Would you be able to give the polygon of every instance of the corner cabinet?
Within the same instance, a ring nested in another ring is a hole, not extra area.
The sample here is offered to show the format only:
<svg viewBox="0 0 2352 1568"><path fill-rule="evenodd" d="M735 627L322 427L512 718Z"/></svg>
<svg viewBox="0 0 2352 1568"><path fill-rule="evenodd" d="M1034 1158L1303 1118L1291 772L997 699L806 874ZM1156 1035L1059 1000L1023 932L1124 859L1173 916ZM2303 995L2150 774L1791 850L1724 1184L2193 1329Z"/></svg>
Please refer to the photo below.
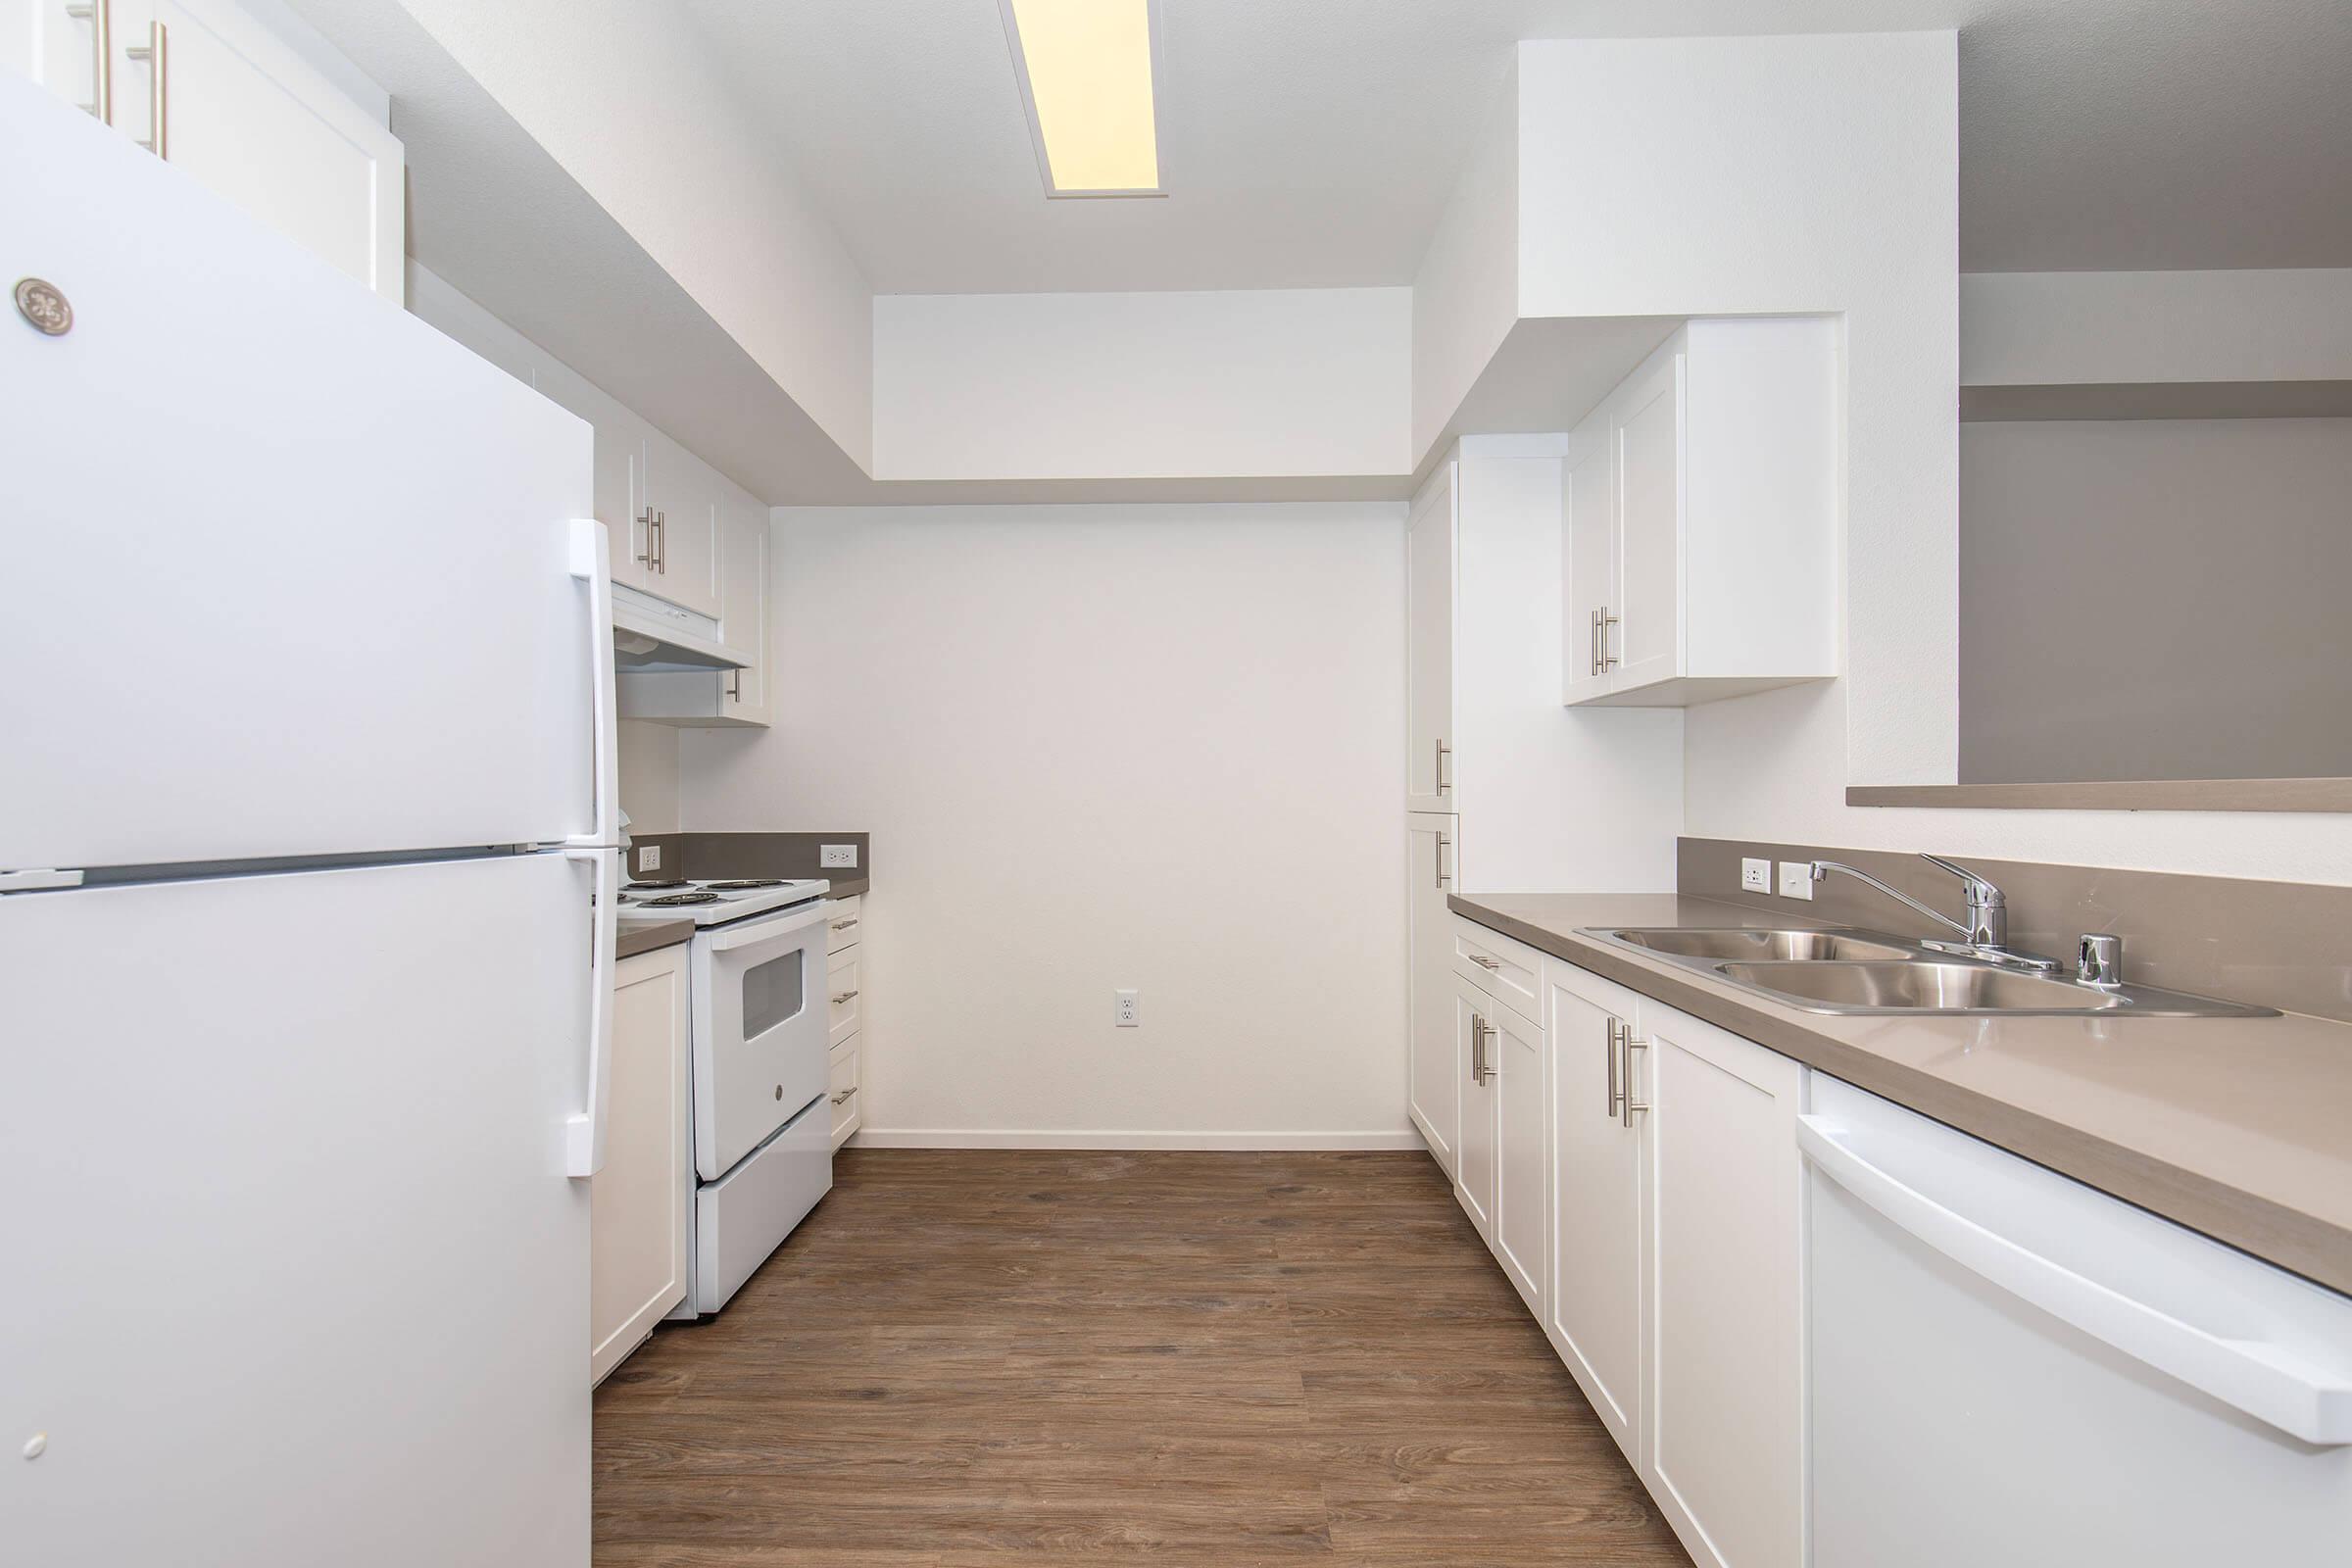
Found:
<svg viewBox="0 0 2352 1568"><path fill-rule="evenodd" d="M0 0L0 58L185 172L267 226L290 238L397 305L404 299L405 151L382 118L348 95L283 33L227 0Z"/></svg>
<svg viewBox="0 0 2352 1568"><path fill-rule="evenodd" d="M1838 612L1841 479L1840 348L1838 322L1825 317L1694 319L1676 332L1570 435L1562 504L1562 701L1570 706L1682 707L1838 674Z"/></svg>
<svg viewBox="0 0 2352 1568"><path fill-rule="evenodd" d="M600 1381L639 1346L685 1296L692 1152L689 1125L687 947L678 945L620 960L614 971L611 1102L605 1166L590 1182L591 1381Z"/></svg>
<svg viewBox="0 0 2352 1568"><path fill-rule="evenodd" d="M1454 650L1457 585L1458 462L1449 458L1441 464L1411 506L1407 526L1407 811L1454 812L1452 766Z"/></svg>
<svg viewBox="0 0 2352 1568"><path fill-rule="evenodd" d="M1802 1166L1794 1136L1807 1071L1790 1059L1457 915L1451 916L1449 1015L1460 1103L1454 1173L1458 1200L1688 1550L1702 1568L1799 1568L1803 1550ZM1415 1071L1415 1120L1426 1122L1420 1071Z"/></svg>
<svg viewBox="0 0 2352 1568"><path fill-rule="evenodd" d="M1457 820L1446 813L1410 813L1406 826L1408 1046L1409 1113L1446 1176L1456 1176L1462 1089L1455 1031L1450 928L1453 918L1446 906Z"/></svg>

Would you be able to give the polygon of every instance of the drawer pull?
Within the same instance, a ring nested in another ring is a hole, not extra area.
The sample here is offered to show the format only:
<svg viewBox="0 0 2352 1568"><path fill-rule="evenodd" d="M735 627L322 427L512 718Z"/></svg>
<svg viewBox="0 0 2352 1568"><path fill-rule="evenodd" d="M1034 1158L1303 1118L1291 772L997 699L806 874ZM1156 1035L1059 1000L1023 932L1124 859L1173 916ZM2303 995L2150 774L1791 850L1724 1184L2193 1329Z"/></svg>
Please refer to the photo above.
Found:
<svg viewBox="0 0 2352 1568"><path fill-rule="evenodd" d="M858 1093L858 1086L853 1085L849 1088L830 1097L830 1103L837 1106L846 1102Z"/></svg>
<svg viewBox="0 0 2352 1568"><path fill-rule="evenodd" d="M854 989L843 993L833 994L831 1000L833 1004L838 1004L847 1003L858 997L860 991Z"/></svg>
<svg viewBox="0 0 2352 1568"><path fill-rule="evenodd" d="M1481 955L1473 954L1469 956L1474 963L1489 971L1497 971L1501 965L1498 960Z"/></svg>
<svg viewBox="0 0 2352 1568"><path fill-rule="evenodd" d="M859 924L858 917L854 917L832 922L830 928L834 933L855 928Z"/></svg>

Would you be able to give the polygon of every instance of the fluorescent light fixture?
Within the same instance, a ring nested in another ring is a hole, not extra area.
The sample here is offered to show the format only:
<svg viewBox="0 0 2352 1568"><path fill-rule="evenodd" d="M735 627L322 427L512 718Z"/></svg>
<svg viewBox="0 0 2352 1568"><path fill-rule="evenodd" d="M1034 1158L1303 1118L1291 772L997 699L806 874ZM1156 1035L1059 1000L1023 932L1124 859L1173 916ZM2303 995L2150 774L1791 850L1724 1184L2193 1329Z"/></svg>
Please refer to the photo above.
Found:
<svg viewBox="0 0 2352 1568"><path fill-rule="evenodd" d="M1047 193L1051 197L1164 196L1157 150L1154 70L1159 52L1159 0L999 0Z"/></svg>

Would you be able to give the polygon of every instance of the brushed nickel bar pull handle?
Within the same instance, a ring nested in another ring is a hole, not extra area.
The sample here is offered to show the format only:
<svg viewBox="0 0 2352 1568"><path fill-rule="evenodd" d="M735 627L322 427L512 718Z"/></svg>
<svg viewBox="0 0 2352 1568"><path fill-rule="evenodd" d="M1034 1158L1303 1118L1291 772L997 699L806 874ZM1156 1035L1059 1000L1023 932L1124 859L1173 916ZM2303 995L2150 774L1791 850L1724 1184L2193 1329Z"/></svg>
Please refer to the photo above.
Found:
<svg viewBox="0 0 2352 1568"><path fill-rule="evenodd" d="M1602 610L1595 608L1591 613L1589 627L1589 673L1595 676L1602 674L1601 626Z"/></svg>
<svg viewBox="0 0 2352 1568"><path fill-rule="evenodd" d="M1614 1119L1619 1113L1619 1068L1618 1052L1620 1023L1611 1015L1604 1019L1606 1038L1604 1052L1605 1116Z"/></svg>
<svg viewBox="0 0 2352 1568"><path fill-rule="evenodd" d="M169 97L168 27L158 19L150 23L150 43L127 47L124 52L126 58L150 62L150 137L139 144L169 162L168 141Z"/></svg>
<svg viewBox="0 0 2352 1568"><path fill-rule="evenodd" d="M1473 954L1469 956L1474 963L1491 972L1496 971L1500 968L1499 961L1482 955Z"/></svg>
<svg viewBox="0 0 2352 1568"><path fill-rule="evenodd" d="M1436 887L1441 891L1447 885L1448 877L1445 862L1446 853L1450 847L1450 841L1442 833L1435 835L1435 854Z"/></svg>
<svg viewBox="0 0 2352 1568"><path fill-rule="evenodd" d="M653 552L654 544L655 512L649 505L638 519L644 525L646 546L644 551L635 554L635 561L651 566L654 560Z"/></svg>
<svg viewBox="0 0 2352 1568"><path fill-rule="evenodd" d="M1469 1074L1474 1085L1482 1082L1480 1058L1484 1026L1483 1018L1474 1011L1471 1016L1472 1030Z"/></svg>
<svg viewBox="0 0 2352 1568"><path fill-rule="evenodd" d="M858 926L859 922L858 917L852 917L831 922L830 929L837 932L854 928Z"/></svg>
<svg viewBox="0 0 2352 1568"><path fill-rule="evenodd" d="M1446 776L1446 762L1450 755L1450 749L1441 737L1436 741L1434 772L1435 778L1435 794L1444 795L1449 792L1450 784Z"/></svg>
<svg viewBox="0 0 2352 1568"><path fill-rule="evenodd" d="M664 511L656 514L657 542L654 568L658 574L666 575L666 514Z"/></svg>
<svg viewBox="0 0 2352 1568"><path fill-rule="evenodd" d="M845 1103L858 1093L858 1086L853 1085L848 1089L830 1097L830 1103L836 1106Z"/></svg>
<svg viewBox="0 0 2352 1568"><path fill-rule="evenodd" d="M1621 624L1620 618L1607 612L1609 607L1603 606L1601 611L1600 627L1600 672L1605 673L1622 662L1610 652L1610 629Z"/></svg>
<svg viewBox="0 0 2352 1568"><path fill-rule="evenodd" d="M727 695L730 700L740 703L740 669L733 669L728 672L728 684Z"/></svg>
<svg viewBox="0 0 2352 1568"><path fill-rule="evenodd" d="M1622 1123L1629 1130L1633 1125L1635 1113L1646 1111L1649 1107L1646 1102L1636 1099L1634 1088L1635 1072L1632 1053L1637 1050L1647 1052L1649 1044L1646 1040L1635 1040L1628 1024L1623 1032L1625 1055Z"/></svg>
<svg viewBox="0 0 2352 1568"><path fill-rule="evenodd" d="M88 107L89 112L103 123L111 125L111 0L93 0L87 4L74 4L67 6L65 14L73 20L88 20L92 26L93 80L93 101Z"/></svg>
<svg viewBox="0 0 2352 1568"><path fill-rule="evenodd" d="M831 1001L837 1004L846 1003L858 997L859 991L855 989L843 993L833 994Z"/></svg>

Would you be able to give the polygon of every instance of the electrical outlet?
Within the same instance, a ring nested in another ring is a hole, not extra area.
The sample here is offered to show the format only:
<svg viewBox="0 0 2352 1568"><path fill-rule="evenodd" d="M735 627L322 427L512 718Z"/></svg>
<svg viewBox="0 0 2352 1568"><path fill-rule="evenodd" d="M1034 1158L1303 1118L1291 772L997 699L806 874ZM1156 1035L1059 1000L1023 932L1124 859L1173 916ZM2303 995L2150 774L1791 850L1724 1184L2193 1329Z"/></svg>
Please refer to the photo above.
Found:
<svg viewBox="0 0 2352 1568"><path fill-rule="evenodd" d="M640 873L658 871L662 863L662 847L658 845L644 845L638 847L638 869Z"/></svg>
<svg viewBox="0 0 2352 1568"><path fill-rule="evenodd" d="M1133 989L1121 989L1114 992L1114 1025L1118 1027L1136 1027L1140 1025L1139 992Z"/></svg>
<svg viewBox="0 0 2352 1568"><path fill-rule="evenodd" d="M1779 866L1779 892L1782 897L1811 902L1814 898L1814 887L1811 862L1781 862Z"/></svg>
<svg viewBox="0 0 2352 1568"><path fill-rule="evenodd" d="M858 863L858 850L855 844L825 844L820 847L820 868L855 868Z"/></svg>
<svg viewBox="0 0 2352 1568"><path fill-rule="evenodd" d="M1765 858L1743 858L1741 861L1741 888L1745 891L1769 894L1772 890L1772 862Z"/></svg>

